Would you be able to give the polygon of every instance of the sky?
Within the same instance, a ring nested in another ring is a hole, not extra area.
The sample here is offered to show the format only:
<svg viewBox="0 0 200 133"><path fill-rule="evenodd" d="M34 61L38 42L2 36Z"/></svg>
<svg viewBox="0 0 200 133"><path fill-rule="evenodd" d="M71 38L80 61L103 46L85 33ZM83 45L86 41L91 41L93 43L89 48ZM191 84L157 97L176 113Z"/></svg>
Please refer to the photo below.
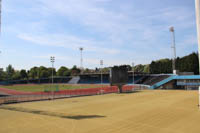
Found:
<svg viewBox="0 0 200 133"><path fill-rule="evenodd" d="M79 47L83 47L83 67L91 68L100 67L100 60L103 60L105 67L116 65L130 64L148 64L153 60L157 60L163 58L172 58L173 54L171 46L172 44L172 35L169 31L169 26L174 26L176 38L177 56L181 57L193 52L197 52L198 46L197 47L195 8L195 0L33 0L3 0L2 5L2 28L0 40L0 67L5 68L10 64L16 69L29 69L35 66L42 66L51 67L50 56L55 56L55 66L57 69L61 66L65 66L70 68L74 65L80 66L80 52Z"/></svg>

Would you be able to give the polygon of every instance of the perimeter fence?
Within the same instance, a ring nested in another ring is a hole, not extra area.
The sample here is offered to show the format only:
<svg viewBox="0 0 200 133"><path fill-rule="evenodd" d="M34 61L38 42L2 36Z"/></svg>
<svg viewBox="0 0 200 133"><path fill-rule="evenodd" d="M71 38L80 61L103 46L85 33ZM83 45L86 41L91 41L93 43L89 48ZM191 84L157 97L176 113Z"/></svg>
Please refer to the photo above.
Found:
<svg viewBox="0 0 200 133"><path fill-rule="evenodd" d="M0 105L3 104L7 104L23 102L39 101L44 100L50 100L57 99L74 97L85 96L100 95L112 93L118 93L118 91L119 91L117 86L113 86L109 87L93 88L85 89L81 89L65 90L47 91L41 92L37 92L20 95L13 95L2 97L0 97ZM141 90L148 89L147 86L139 85L133 86L129 85L123 87L123 92L131 92Z"/></svg>

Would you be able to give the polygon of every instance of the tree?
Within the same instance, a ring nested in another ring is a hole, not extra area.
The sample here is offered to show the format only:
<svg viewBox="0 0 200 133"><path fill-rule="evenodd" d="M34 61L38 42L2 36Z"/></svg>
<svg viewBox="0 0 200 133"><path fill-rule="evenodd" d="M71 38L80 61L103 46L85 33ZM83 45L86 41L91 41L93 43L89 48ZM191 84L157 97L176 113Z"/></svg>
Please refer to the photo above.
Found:
<svg viewBox="0 0 200 133"><path fill-rule="evenodd" d="M22 69L20 72L21 79L27 79L28 78L28 74L27 74L26 70Z"/></svg>
<svg viewBox="0 0 200 133"><path fill-rule="evenodd" d="M8 67L6 69L6 73L8 80L12 80L12 76L14 75L15 71L13 67L11 66L13 65L8 65Z"/></svg>
<svg viewBox="0 0 200 133"><path fill-rule="evenodd" d="M28 77L31 79L37 79L35 78L39 77L39 71L38 67L34 67L30 69L28 73Z"/></svg>
<svg viewBox="0 0 200 133"><path fill-rule="evenodd" d="M181 58L179 57L177 57L176 62L176 70L179 70L181 72L194 72L194 74L198 74L199 68L198 58L198 54L193 52L193 53L190 54ZM149 67L150 73L154 74L167 73L172 73L172 60L170 59L159 59L161 60L153 61L152 61Z"/></svg>
<svg viewBox="0 0 200 133"><path fill-rule="evenodd" d="M40 66L39 69L39 77L42 78L47 78L51 76L52 68L47 68L43 66Z"/></svg>
<svg viewBox="0 0 200 133"><path fill-rule="evenodd" d="M59 68L56 75L59 76L70 76L70 70L66 67L63 66Z"/></svg>
<svg viewBox="0 0 200 133"><path fill-rule="evenodd" d="M21 75L19 71L15 71L13 75L12 76L12 80L20 80L21 79Z"/></svg>
<svg viewBox="0 0 200 133"><path fill-rule="evenodd" d="M138 73L143 72L144 72L144 69L145 65L139 64L140 65L136 65L134 68L134 72L140 72Z"/></svg>
<svg viewBox="0 0 200 133"><path fill-rule="evenodd" d="M81 70L76 67L78 66L74 65L71 70L71 75L76 75L80 74Z"/></svg>
<svg viewBox="0 0 200 133"><path fill-rule="evenodd" d="M3 71L3 69L0 69L0 81L2 81L6 80L7 77L6 72Z"/></svg>
<svg viewBox="0 0 200 133"><path fill-rule="evenodd" d="M149 64L144 66L144 71L142 72L146 73L150 73L150 72L149 68L150 70Z"/></svg>

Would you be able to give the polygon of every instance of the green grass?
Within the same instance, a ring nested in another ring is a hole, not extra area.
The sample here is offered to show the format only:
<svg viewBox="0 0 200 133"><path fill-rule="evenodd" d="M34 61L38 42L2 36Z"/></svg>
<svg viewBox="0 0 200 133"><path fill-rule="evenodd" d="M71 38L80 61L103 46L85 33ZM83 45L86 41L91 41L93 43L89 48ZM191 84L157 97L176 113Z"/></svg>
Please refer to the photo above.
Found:
<svg viewBox="0 0 200 133"><path fill-rule="evenodd" d="M40 85L14 85L4 86L0 86L0 88L4 88L16 90L20 91L31 92L36 92L55 90L54 91L60 90L75 89L93 88L97 88L102 86L100 85L75 85L59 84L53 84L55 85L47 84L44 84Z"/></svg>

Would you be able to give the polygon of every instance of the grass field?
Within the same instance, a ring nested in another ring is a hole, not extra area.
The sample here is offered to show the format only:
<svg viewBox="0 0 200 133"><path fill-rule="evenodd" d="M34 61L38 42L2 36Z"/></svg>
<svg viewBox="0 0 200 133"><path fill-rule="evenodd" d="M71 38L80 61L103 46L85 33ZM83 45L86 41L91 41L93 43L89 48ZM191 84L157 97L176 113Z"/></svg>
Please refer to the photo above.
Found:
<svg viewBox="0 0 200 133"><path fill-rule="evenodd" d="M197 107L198 101L198 91L163 91L159 90L151 91L148 90L135 93L123 94L112 94L93 96L73 98L49 101L34 102L0 106L0 133L71 133L200 133L200 111Z"/></svg>
<svg viewBox="0 0 200 133"><path fill-rule="evenodd" d="M56 84L52 85L50 84L46 84L36 85L32 84L30 85L12 85L4 86L0 86L0 88L5 88L15 90L29 92L39 92L47 90L56 90L58 88L59 90L74 89L92 88L97 88L102 86L100 85L77 85L61 84Z"/></svg>

